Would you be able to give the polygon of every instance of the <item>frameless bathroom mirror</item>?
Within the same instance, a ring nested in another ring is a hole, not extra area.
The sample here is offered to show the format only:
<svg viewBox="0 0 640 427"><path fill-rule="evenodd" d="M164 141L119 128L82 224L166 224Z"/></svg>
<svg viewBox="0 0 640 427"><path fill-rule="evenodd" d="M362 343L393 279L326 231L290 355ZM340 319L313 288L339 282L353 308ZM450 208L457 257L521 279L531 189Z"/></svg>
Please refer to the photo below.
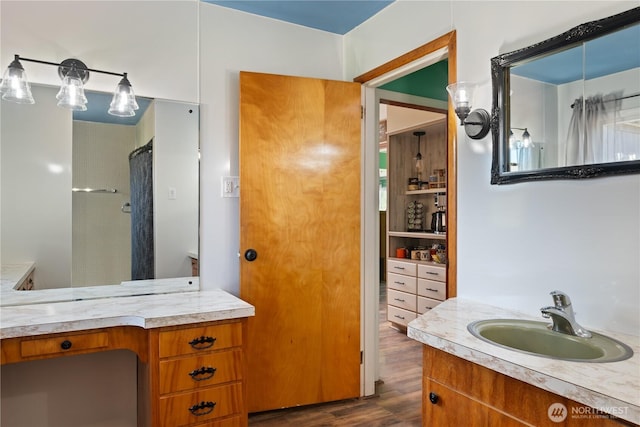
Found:
<svg viewBox="0 0 640 427"><path fill-rule="evenodd" d="M3 274L6 266L33 263L34 290L73 288L84 288L83 298L91 298L90 290L105 285L127 284L130 294L154 292L152 279L182 278L196 284L192 262L198 258L199 212L199 109L197 104L138 97L140 108L132 119L107 115L111 94L87 92L87 112L73 112L56 106L57 87L31 85L36 104L26 105L0 102L1 130L1 247ZM161 286L154 289L164 293L173 288Z"/></svg>
<svg viewBox="0 0 640 427"><path fill-rule="evenodd" d="M557 36L527 47L492 58L493 100L492 134L493 140L492 185L537 180L589 178L621 174L640 173L640 7L614 16L583 24Z"/></svg>

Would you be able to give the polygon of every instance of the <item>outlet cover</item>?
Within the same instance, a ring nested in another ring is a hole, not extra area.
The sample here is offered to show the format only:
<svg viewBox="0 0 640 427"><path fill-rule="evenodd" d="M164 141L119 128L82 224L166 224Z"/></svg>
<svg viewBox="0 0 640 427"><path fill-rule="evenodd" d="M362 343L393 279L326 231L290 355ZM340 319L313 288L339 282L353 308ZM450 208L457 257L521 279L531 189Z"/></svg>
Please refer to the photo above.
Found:
<svg viewBox="0 0 640 427"><path fill-rule="evenodd" d="M239 197L239 177L235 176L223 176L221 184L221 193L222 197Z"/></svg>

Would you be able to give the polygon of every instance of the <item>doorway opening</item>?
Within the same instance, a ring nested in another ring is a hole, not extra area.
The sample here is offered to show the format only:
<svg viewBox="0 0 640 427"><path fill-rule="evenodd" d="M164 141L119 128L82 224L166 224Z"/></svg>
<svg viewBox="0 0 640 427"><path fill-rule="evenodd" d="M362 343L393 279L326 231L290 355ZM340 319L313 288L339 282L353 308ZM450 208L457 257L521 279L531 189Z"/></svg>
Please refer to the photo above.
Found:
<svg viewBox="0 0 640 427"><path fill-rule="evenodd" d="M380 103L381 99L388 99L388 93L383 92L382 86L395 80L443 60L448 60L447 75L447 82L451 83L457 80L456 61L456 32L452 31L354 79L363 85L365 102L365 120L363 156L364 190L362 214L363 220L362 300L362 343L364 351L362 370L362 395L371 395L375 393L375 384L379 377L379 361L378 304L380 293L379 286L371 286L372 283L378 284L380 271L380 243L381 235L379 219L379 127ZM457 173L456 144L457 124L451 106L447 103L446 131L447 135L447 160L446 171L447 193L446 197L447 213L447 298L457 295L457 250L456 246L457 234Z"/></svg>

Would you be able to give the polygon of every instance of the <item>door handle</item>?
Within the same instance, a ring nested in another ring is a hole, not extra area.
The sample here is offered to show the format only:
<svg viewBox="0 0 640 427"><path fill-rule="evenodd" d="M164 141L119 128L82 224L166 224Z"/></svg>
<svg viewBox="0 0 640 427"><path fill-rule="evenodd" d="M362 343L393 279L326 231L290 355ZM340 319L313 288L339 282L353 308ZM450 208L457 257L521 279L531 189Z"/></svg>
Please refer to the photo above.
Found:
<svg viewBox="0 0 640 427"><path fill-rule="evenodd" d="M246 260L251 262L255 260L257 257L257 251L253 249L248 249L247 251L246 249L244 256Z"/></svg>

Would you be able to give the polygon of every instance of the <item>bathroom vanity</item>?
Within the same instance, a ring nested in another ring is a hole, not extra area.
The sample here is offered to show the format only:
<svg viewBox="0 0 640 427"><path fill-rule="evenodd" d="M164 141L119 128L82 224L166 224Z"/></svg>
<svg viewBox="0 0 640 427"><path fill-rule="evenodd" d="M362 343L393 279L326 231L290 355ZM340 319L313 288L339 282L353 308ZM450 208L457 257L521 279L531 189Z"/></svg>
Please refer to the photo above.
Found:
<svg viewBox="0 0 640 427"><path fill-rule="evenodd" d="M466 328L469 323L483 319L532 319L524 314L461 299L455 298L446 301L408 324L408 336L425 344L423 358L423 425L554 426L590 425L597 426L639 425L640 419L640 342L638 337L609 333L605 334L626 343L635 354L627 360L608 363L574 362L531 355L487 343L473 336Z"/></svg>
<svg viewBox="0 0 640 427"><path fill-rule="evenodd" d="M2 307L0 313L1 365L35 360L125 349L134 352L138 359L138 426L169 427L188 425L215 427L238 427L248 425L245 382L246 372L244 350L246 335L246 318L254 315L254 307L222 290L210 290L112 297L6 306Z"/></svg>

